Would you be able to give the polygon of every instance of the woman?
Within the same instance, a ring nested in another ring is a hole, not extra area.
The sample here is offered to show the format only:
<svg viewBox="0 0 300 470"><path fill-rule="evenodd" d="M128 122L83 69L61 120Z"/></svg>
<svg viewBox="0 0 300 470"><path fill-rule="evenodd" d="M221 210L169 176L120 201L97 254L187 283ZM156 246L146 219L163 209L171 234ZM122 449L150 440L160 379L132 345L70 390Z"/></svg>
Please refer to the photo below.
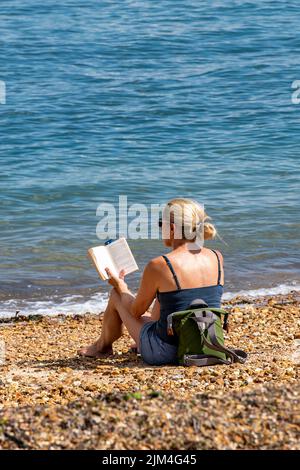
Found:
<svg viewBox="0 0 300 470"><path fill-rule="evenodd" d="M110 278L109 283L113 286L103 318L103 324L100 338L90 346L79 350L80 355L91 357L100 357L106 354L113 354L112 345L123 333L123 325L125 325L129 333L136 343L137 348L145 362L152 365L175 364L177 360L177 336L167 336L167 316L171 313L176 311L185 310L194 299L202 299L211 307L220 307L224 281L223 264L223 258L220 252L206 248L200 244L191 243L201 239L201 228L205 239L211 239L215 237L217 232L214 226L207 221L208 217L203 208L194 201L182 198L169 201L164 212L161 224L162 228L162 238L165 246L172 248L167 257L163 255L153 259L148 263L144 271L138 292L136 297L130 292L122 274L119 278L113 277L107 269ZM151 314L147 311L155 299Z"/></svg>

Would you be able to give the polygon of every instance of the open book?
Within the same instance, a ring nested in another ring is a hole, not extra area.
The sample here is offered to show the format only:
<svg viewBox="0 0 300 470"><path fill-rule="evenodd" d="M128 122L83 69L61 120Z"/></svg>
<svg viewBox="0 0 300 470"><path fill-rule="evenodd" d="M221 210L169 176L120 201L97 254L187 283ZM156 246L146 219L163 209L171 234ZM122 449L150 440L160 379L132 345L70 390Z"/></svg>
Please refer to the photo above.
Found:
<svg viewBox="0 0 300 470"><path fill-rule="evenodd" d="M125 238L121 238L106 245L94 247L89 249L88 254L92 260L102 280L107 280L108 276L105 270L106 266L111 271L112 275L119 277L120 270L124 270L126 275L139 269L128 244Z"/></svg>

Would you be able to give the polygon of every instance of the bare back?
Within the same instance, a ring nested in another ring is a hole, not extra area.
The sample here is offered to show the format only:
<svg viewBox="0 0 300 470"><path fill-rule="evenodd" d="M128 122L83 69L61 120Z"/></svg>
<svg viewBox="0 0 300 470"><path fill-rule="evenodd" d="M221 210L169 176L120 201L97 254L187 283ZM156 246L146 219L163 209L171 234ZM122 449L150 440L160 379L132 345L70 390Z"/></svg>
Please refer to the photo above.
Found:
<svg viewBox="0 0 300 470"><path fill-rule="evenodd" d="M200 252L192 252L187 250L183 251L174 250L167 255L173 267L179 282L182 289L194 288L212 286L216 285L218 281L218 260L215 252L207 248L203 247ZM160 292L176 290L176 285L172 274L166 263L163 260L161 264L161 273L158 280L159 290ZM223 258L219 251L218 253L221 265L221 273L220 284L224 285Z"/></svg>

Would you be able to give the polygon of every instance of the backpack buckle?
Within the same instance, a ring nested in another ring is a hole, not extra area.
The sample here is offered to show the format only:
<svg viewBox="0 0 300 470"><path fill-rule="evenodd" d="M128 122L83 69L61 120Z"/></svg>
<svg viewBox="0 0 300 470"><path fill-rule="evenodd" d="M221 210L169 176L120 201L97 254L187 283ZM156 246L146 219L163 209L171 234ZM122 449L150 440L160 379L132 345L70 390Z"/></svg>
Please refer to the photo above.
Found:
<svg viewBox="0 0 300 470"><path fill-rule="evenodd" d="M167 330L167 335L172 336L174 336L174 331L172 327L168 327Z"/></svg>
<svg viewBox="0 0 300 470"><path fill-rule="evenodd" d="M202 299L197 298L192 301L188 307L190 309L195 309L208 308L208 306L206 302Z"/></svg>

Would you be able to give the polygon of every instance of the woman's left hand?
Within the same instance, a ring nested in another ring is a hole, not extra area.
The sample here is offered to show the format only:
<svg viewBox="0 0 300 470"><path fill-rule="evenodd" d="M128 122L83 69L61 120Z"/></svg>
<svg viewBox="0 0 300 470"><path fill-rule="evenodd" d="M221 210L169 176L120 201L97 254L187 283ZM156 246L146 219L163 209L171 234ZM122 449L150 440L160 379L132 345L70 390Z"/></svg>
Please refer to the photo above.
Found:
<svg viewBox="0 0 300 470"><path fill-rule="evenodd" d="M113 276L109 268L106 268L105 270L109 277L108 282L111 285L117 290L119 294L129 292L128 287L124 279L125 275L125 274L124 270L120 271L119 276L120 277Z"/></svg>

